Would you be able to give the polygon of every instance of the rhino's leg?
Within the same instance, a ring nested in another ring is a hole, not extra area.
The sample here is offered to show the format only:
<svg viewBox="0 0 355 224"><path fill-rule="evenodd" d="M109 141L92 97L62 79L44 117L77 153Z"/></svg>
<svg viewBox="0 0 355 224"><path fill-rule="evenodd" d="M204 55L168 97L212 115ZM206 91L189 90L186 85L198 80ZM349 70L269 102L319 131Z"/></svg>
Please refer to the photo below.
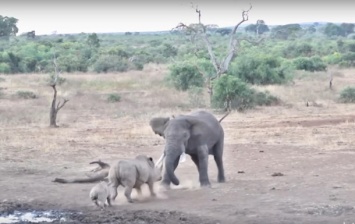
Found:
<svg viewBox="0 0 355 224"><path fill-rule="evenodd" d="M111 200L115 200L115 197L116 199L118 192L117 194L117 189L120 184L119 183L117 179L113 179L115 180L110 180L109 184L108 185L110 193L109 196Z"/></svg>
<svg viewBox="0 0 355 224"><path fill-rule="evenodd" d="M135 185L134 180L136 180L135 176L132 177L134 178L126 178L123 180L121 180L121 185L125 187L125 189L124 194L127 199L127 200L129 203L133 203L133 201L131 197L131 195L133 188L135 188L139 187L139 185Z"/></svg>
<svg viewBox="0 0 355 224"><path fill-rule="evenodd" d="M135 187L138 195L139 196L140 196L141 198L142 194L141 186L137 186Z"/></svg>
<svg viewBox="0 0 355 224"><path fill-rule="evenodd" d="M107 199L107 203L110 208L112 206L110 196L108 196Z"/></svg>
<svg viewBox="0 0 355 224"><path fill-rule="evenodd" d="M124 194L127 199L127 200L129 203L133 203L133 201L131 197L132 189L134 189L130 186L126 186L125 189Z"/></svg>
<svg viewBox="0 0 355 224"><path fill-rule="evenodd" d="M152 197L156 197L156 193L154 191L154 182L148 182L149 189Z"/></svg>

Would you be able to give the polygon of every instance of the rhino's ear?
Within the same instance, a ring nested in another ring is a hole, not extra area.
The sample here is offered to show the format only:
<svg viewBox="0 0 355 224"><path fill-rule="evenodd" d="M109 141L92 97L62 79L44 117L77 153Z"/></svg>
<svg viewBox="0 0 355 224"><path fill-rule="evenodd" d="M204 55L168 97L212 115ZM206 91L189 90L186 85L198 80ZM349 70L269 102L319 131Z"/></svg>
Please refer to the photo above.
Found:
<svg viewBox="0 0 355 224"><path fill-rule="evenodd" d="M169 117L158 117L150 120L149 124L151 127L154 133L159 135L163 137L164 137L164 132L167 125L170 119Z"/></svg>

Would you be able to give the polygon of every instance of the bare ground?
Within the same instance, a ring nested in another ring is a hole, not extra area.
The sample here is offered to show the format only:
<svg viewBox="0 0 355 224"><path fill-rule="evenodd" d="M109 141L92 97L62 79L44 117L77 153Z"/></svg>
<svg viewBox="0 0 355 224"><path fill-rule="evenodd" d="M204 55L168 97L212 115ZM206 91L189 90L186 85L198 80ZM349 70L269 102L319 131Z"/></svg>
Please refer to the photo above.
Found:
<svg viewBox="0 0 355 224"><path fill-rule="evenodd" d="M70 211L75 212L67 217L67 223L248 223L355 223L355 176L354 172L355 150L354 134L355 126L353 113L355 106L335 104L327 102L320 107L306 107L301 103L290 106L280 106L258 109L244 114L235 112L224 119L222 123L226 133L224 158L227 182L222 184L217 183L216 167L212 156L209 161L209 173L213 188L199 189L197 171L189 157L185 163L180 164L176 172L182 184L168 191L161 191L157 183L158 198L150 198L147 188L143 189L144 198L138 198L134 191L133 197L138 199L137 203L130 204L126 202L121 188L112 208L102 211L96 208L89 198L89 192L93 184L60 184L51 182L56 177L80 177L93 168L88 162L99 159L109 162L124 158L131 158L139 154L146 154L158 158L163 149L164 140L153 134L148 125L151 114L136 116L118 116L93 109L63 108L58 129L50 129L45 122L28 122L26 115L20 116L18 123L4 124L0 127L0 203L0 213L4 214L17 210L43 210ZM19 107L14 100L3 100L0 110L10 119L7 108L16 111ZM27 102L26 108L33 111L36 107ZM175 109L176 113L186 113ZM223 116L216 113L217 118Z"/></svg>

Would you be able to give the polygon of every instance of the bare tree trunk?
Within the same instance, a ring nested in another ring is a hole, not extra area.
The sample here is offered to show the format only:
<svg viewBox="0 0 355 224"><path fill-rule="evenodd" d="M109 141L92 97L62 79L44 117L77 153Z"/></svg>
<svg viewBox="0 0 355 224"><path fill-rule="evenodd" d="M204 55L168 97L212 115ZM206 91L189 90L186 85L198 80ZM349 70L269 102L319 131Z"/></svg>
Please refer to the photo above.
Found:
<svg viewBox="0 0 355 224"><path fill-rule="evenodd" d="M330 75L329 88L332 89L333 75L332 71L330 71Z"/></svg>
<svg viewBox="0 0 355 224"><path fill-rule="evenodd" d="M52 102L50 110L50 127L58 127L56 123L57 112L59 112L56 109L56 104L57 92L56 87L57 86L53 85L52 86L54 93Z"/></svg>
<svg viewBox="0 0 355 224"><path fill-rule="evenodd" d="M56 123L57 115L59 110L69 101L68 99L64 99L64 100L60 105L60 102L57 103L57 94L56 85L58 81L59 73L55 55L54 56L53 61L55 72L55 76L53 81L50 85L53 89L54 93L53 98L51 105L50 112L50 127L57 128L58 126Z"/></svg>
<svg viewBox="0 0 355 224"><path fill-rule="evenodd" d="M56 105L57 95L56 85L54 84L50 86L53 88L54 93L52 102L50 110L50 127L56 128L59 126L56 123L57 115L59 110L69 101L68 99L64 99L64 100L60 105L60 102L59 101Z"/></svg>

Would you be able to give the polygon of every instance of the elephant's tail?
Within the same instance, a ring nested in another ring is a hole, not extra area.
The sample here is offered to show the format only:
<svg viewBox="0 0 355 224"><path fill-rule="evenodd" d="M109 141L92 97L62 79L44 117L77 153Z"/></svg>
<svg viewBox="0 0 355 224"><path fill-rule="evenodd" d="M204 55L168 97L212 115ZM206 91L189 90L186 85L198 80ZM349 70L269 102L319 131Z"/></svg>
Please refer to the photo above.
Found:
<svg viewBox="0 0 355 224"><path fill-rule="evenodd" d="M221 123L223 119L229 115L230 113L230 111L228 111L223 117L219 119L219 123Z"/></svg>

